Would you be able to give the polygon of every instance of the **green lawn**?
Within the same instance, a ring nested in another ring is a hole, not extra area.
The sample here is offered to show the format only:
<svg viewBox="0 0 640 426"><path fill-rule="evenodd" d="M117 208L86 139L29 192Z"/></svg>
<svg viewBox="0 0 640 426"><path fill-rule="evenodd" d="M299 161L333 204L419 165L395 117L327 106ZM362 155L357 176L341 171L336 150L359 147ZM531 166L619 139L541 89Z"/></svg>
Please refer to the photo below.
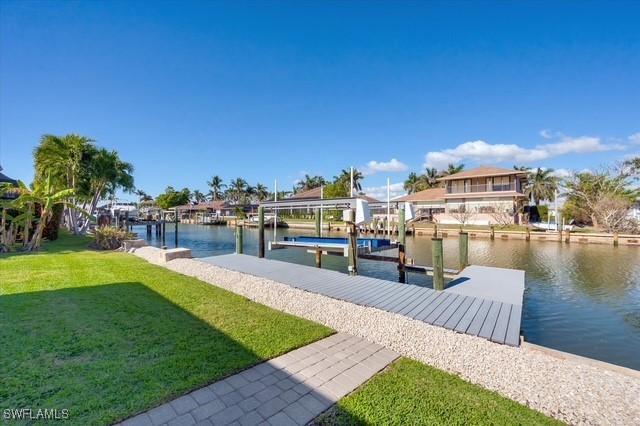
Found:
<svg viewBox="0 0 640 426"><path fill-rule="evenodd" d="M400 359L387 370L372 379L355 392L342 400L333 408L315 422L322 425L378 424L393 425L553 425L560 423L526 407L482 388L464 381L455 376L408 359Z"/></svg>
<svg viewBox="0 0 640 426"><path fill-rule="evenodd" d="M35 254L0 255L0 411L9 408L69 408L71 422L77 424L104 424L120 420L264 360L286 352L331 334L331 330L323 326L276 311L229 292L150 264L128 254L86 250L87 239L62 236L60 240L46 245L45 251Z"/></svg>

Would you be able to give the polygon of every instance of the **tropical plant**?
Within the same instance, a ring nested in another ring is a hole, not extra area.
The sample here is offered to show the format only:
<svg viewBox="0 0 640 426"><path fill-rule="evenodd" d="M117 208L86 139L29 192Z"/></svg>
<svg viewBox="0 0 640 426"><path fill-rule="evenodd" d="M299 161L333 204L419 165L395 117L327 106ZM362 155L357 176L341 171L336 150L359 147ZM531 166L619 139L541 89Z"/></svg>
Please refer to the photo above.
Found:
<svg viewBox="0 0 640 426"><path fill-rule="evenodd" d="M138 197L139 199L139 204L144 204L142 203L148 202L153 200L153 197L152 197L145 192L145 191L139 189L134 192Z"/></svg>
<svg viewBox="0 0 640 426"><path fill-rule="evenodd" d="M159 195L156 199L156 205L162 209L166 210L171 208L189 203L190 197L190 191L188 188L184 188L180 191L176 191L172 186L168 186L163 193Z"/></svg>
<svg viewBox="0 0 640 426"><path fill-rule="evenodd" d="M205 201L206 201L206 197L201 191L196 189L191 194L192 200L197 203L201 203Z"/></svg>
<svg viewBox="0 0 640 426"><path fill-rule="evenodd" d="M102 250L114 250L120 248L125 240L135 238L135 234L121 228L109 226L101 226L97 228L96 227L94 236L95 238L93 245L94 248Z"/></svg>
<svg viewBox="0 0 640 426"><path fill-rule="evenodd" d="M455 174L460 172L464 170L465 165L462 163L456 165L452 163L449 163L446 170L444 170L439 174L442 176L447 176Z"/></svg>
<svg viewBox="0 0 640 426"><path fill-rule="evenodd" d="M297 183L294 189L295 192L305 191L309 190L323 186L327 184L325 178L319 175L313 176L308 175L310 174L305 174L304 178Z"/></svg>
<svg viewBox="0 0 640 426"><path fill-rule="evenodd" d="M223 183L223 179L218 175L214 175L207 183L210 189L208 193L211 200L214 201L221 199L223 196L223 190L227 185Z"/></svg>
<svg viewBox="0 0 640 426"><path fill-rule="evenodd" d="M342 169L339 175L334 177L334 184L339 184L345 187L348 197L351 192L350 188L351 180L351 174L350 170ZM362 190L361 180L363 180L364 176L361 172L354 168L353 171L353 190L357 192Z"/></svg>
<svg viewBox="0 0 640 426"><path fill-rule="evenodd" d="M264 201L265 200L269 198L269 193L268 188L264 185L258 182L254 188L254 195L256 198L258 202Z"/></svg>
<svg viewBox="0 0 640 426"><path fill-rule="evenodd" d="M527 182L524 189L524 193L529 199L533 201L536 206L540 204L541 201L547 200L551 201L555 198L555 194L559 185L559 179L553 175L553 169L546 169L539 168L528 172Z"/></svg>
<svg viewBox="0 0 640 426"><path fill-rule="evenodd" d="M35 231L26 245L26 251L32 251L37 250L41 244L43 231L47 222L50 218L53 211L54 206L61 204L69 205L67 200L74 196L74 189L69 189L57 190L52 184L52 179L48 176L46 179L35 182L32 191L23 193L14 201L14 205L23 210L24 219L19 216L13 219L16 221L24 220L30 223L32 218L32 212L39 208L40 212ZM68 207L74 208L73 205Z"/></svg>
<svg viewBox="0 0 640 426"><path fill-rule="evenodd" d="M237 204L245 204L247 200L248 194L247 190L249 186L247 182L243 178L239 177L231 181L226 192L226 197L231 201Z"/></svg>

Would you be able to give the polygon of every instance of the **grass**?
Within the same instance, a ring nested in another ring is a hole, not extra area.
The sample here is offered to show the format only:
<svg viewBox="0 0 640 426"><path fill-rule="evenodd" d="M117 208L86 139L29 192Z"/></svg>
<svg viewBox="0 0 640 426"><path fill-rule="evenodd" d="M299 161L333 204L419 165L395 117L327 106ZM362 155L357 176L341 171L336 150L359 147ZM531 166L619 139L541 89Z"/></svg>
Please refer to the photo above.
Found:
<svg viewBox="0 0 640 426"><path fill-rule="evenodd" d="M0 378L0 410L8 408L53 408L70 410L70 422L74 424L103 424L115 422L262 361L279 355L331 334L331 330L315 323L282 313L202 282L147 263L129 254L86 250L88 239L62 235L58 241L46 244L43 253L0 255Z"/></svg>
<svg viewBox="0 0 640 426"><path fill-rule="evenodd" d="M555 425L560 423L526 407L482 388L464 381L458 377L408 359L400 359L384 372L376 376L355 392L339 401L336 407L317 419L316 423L323 425L379 424L396 425Z"/></svg>

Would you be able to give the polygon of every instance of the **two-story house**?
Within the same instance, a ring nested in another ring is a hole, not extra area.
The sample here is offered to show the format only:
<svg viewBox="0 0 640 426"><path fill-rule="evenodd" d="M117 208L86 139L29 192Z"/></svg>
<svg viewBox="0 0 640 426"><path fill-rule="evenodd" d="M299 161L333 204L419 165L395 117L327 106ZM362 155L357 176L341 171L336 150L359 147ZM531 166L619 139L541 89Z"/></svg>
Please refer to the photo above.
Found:
<svg viewBox="0 0 640 426"><path fill-rule="evenodd" d="M522 207L527 203L527 198L524 194L524 187L526 183L527 173L523 171L493 167L482 166L439 178L442 188L429 189L405 196L397 200L411 202L414 206L417 217L423 217L440 223L453 224L478 224L487 225L492 224L517 223L521 221Z"/></svg>

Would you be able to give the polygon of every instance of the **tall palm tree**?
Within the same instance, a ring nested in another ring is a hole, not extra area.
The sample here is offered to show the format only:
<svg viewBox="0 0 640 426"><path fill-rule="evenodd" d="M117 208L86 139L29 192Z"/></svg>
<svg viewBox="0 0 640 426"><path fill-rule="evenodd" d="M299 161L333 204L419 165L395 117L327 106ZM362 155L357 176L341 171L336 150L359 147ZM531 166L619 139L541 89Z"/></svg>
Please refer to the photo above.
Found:
<svg viewBox="0 0 640 426"><path fill-rule="evenodd" d="M218 175L214 175L211 180L206 183L210 186L210 190L208 194L211 198L211 200L215 201L223 197L223 189L227 186L223 182L222 178Z"/></svg>
<svg viewBox="0 0 640 426"><path fill-rule="evenodd" d="M439 173L436 168L427 168L423 176L424 176L425 184L426 188L425 189L429 188L433 188L439 186L438 179L441 175Z"/></svg>
<svg viewBox="0 0 640 426"><path fill-rule="evenodd" d="M231 199L237 203L242 203L246 202L248 183L243 178L239 177L238 178L231 180L227 191L229 194Z"/></svg>
<svg viewBox="0 0 640 426"><path fill-rule="evenodd" d="M541 201L547 200L551 201L555 197L555 192L558 188L559 179L553 175L553 169L544 169L538 168L534 171L529 171L525 188L525 194L528 198L533 200L535 205L538 206Z"/></svg>
<svg viewBox="0 0 640 426"><path fill-rule="evenodd" d="M410 194L421 191L420 190L420 186L421 182L420 178L415 172L411 172L407 178L404 182L403 186L404 190L408 192L408 194Z"/></svg>
<svg viewBox="0 0 640 426"><path fill-rule="evenodd" d="M349 194L350 188L351 174L350 170L342 169L339 175L334 177L334 183L339 184L343 184ZM361 180L365 177L361 172L354 168L353 171L353 189L357 192L362 190Z"/></svg>
<svg viewBox="0 0 640 426"><path fill-rule="evenodd" d="M304 178L298 182L295 188L296 191L305 191L313 189L327 184L326 180L321 175L310 176L309 174L305 174Z"/></svg>
<svg viewBox="0 0 640 426"><path fill-rule="evenodd" d="M196 189L191 194L193 201L197 203L201 203L207 200L205 196L200 190Z"/></svg>
<svg viewBox="0 0 640 426"><path fill-rule="evenodd" d="M269 198L269 193L268 188L264 185L258 182L254 188L254 194L258 202L260 202Z"/></svg>
<svg viewBox="0 0 640 426"><path fill-rule="evenodd" d="M449 163L446 170L441 171L441 176L446 176L455 174L460 172L464 170L465 165L462 163L456 165L452 163Z"/></svg>

